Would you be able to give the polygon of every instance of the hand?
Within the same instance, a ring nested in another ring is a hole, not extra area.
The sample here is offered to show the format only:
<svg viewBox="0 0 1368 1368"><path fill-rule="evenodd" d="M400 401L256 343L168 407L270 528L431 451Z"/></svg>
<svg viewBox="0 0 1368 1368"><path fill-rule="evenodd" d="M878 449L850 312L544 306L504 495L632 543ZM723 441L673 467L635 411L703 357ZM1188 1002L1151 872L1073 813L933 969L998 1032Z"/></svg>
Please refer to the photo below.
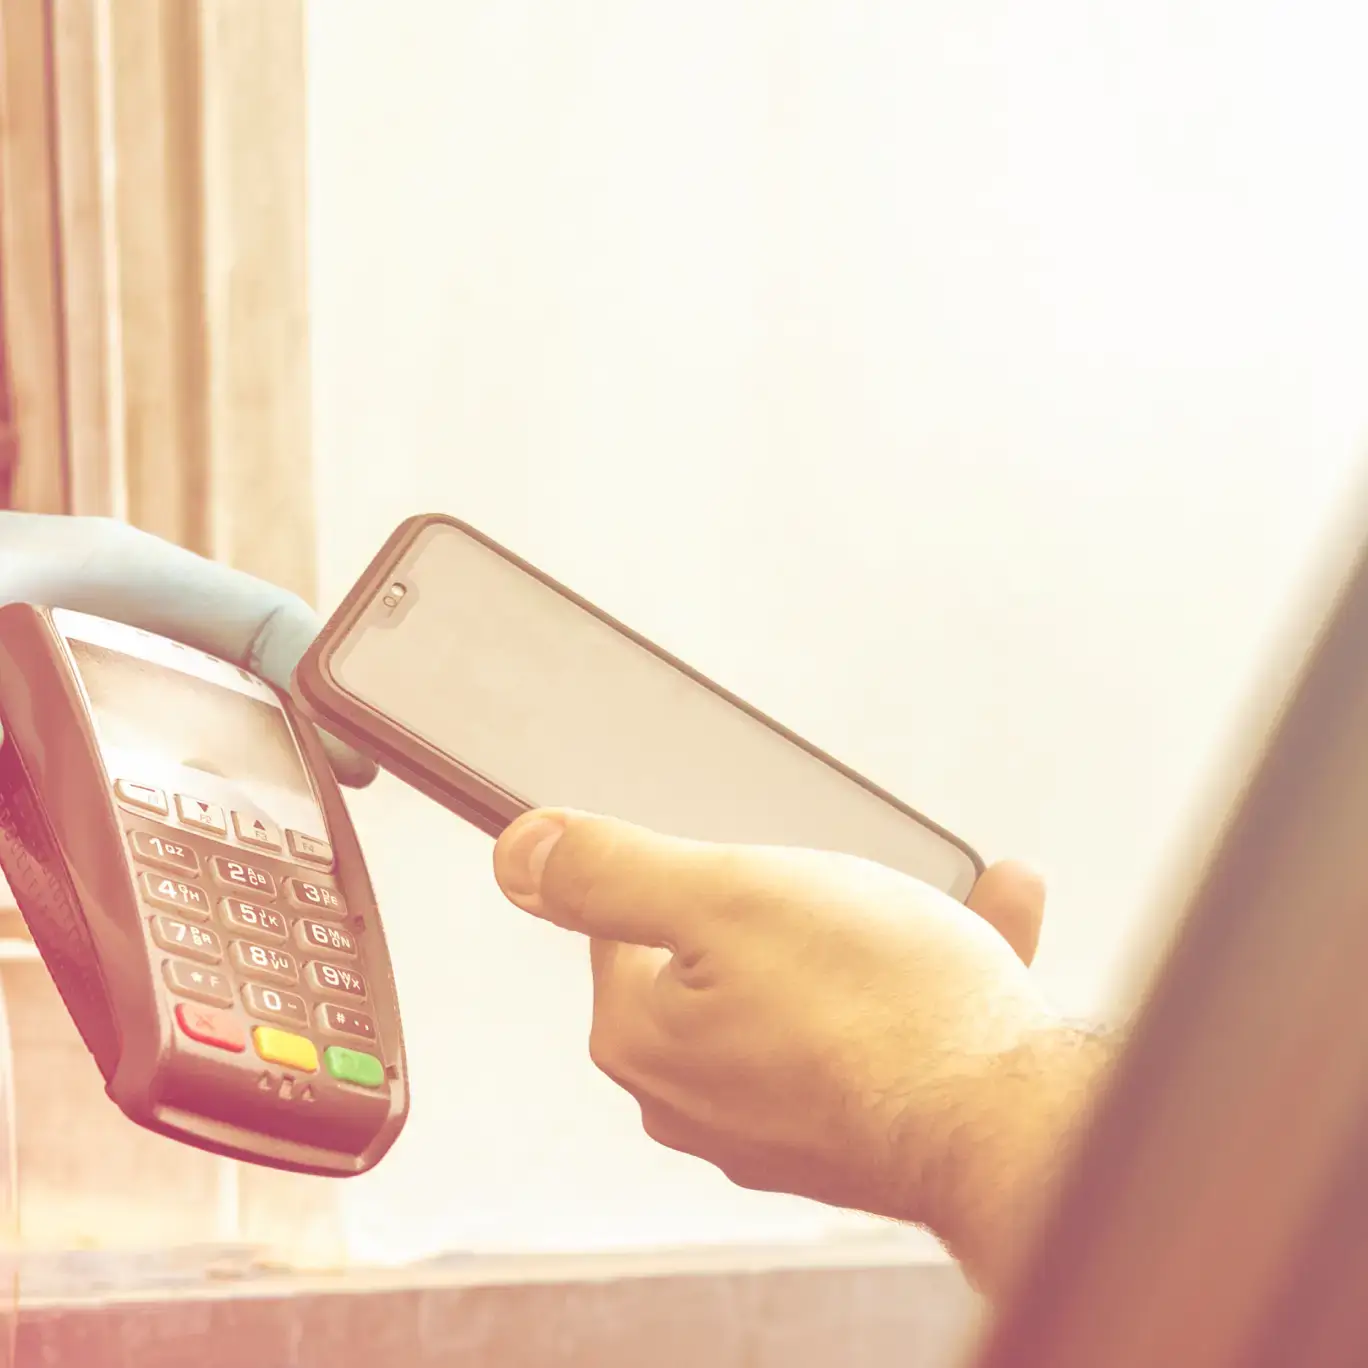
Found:
<svg viewBox="0 0 1368 1368"><path fill-rule="evenodd" d="M23 602L89 613L172 638L246 668L282 689L287 689L294 667L322 626L313 611L297 596L113 520L4 512L0 513L0 603ZM340 782L362 788L376 776L375 764L326 734L323 742Z"/></svg>
<svg viewBox="0 0 1368 1368"><path fill-rule="evenodd" d="M928 1225L957 1249L973 1251L979 1275L992 1278L992 1239L961 1220L993 1221L984 1189L1032 1182L1031 1165L1052 1148L1054 1122L1029 1117L1032 1145L1011 1146L1019 1118L999 1113L998 1095L1021 1099L997 1074L1019 1075L1023 1052L1059 1027L1022 962L1033 955L1044 906L1041 882L1019 866L1001 864L983 875L967 908L914 879L856 858L796 849L728 847L671 839L617 821L564 811L529 813L510 826L495 847L495 875L507 897L528 912L593 938L594 1006L589 1050L596 1065L638 1098L645 1131L663 1144L709 1160L740 1185L787 1192ZM1011 1171L991 1173L963 1148L967 1138ZM998 1191L1005 1216L1014 1193Z"/></svg>

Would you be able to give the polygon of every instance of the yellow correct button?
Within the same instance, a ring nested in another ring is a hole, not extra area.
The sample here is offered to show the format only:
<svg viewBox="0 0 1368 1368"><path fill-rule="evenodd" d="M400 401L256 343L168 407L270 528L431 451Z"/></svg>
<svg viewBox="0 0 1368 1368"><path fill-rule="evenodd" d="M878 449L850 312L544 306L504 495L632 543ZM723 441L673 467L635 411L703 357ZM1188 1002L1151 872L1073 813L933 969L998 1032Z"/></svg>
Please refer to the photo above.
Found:
<svg viewBox="0 0 1368 1368"><path fill-rule="evenodd" d="M257 1053L263 1060L303 1072L315 1072L318 1068L319 1060L316 1046L307 1038L275 1028L259 1026L254 1028L253 1037Z"/></svg>

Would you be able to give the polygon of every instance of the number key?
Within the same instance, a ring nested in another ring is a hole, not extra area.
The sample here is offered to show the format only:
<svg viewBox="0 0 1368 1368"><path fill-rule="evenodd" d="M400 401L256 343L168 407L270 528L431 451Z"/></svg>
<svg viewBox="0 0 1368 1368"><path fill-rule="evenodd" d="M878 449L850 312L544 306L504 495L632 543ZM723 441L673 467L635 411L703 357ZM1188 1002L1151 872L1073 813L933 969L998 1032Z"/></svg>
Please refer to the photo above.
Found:
<svg viewBox="0 0 1368 1368"><path fill-rule="evenodd" d="M316 961L308 964L307 968L309 981L314 989L323 993L341 993L360 998L366 997L366 985L362 976L349 968Z"/></svg>
<svg viewBox="0 0 1368 1368"><path fill-rule="evenodd" d="M300 1026L308 1026L307 1008L303 999L296 994L254 983L249 983L243 986L242 994L245 1006L252 1015L261 1019L277 1021Z"/></svg>
<svg viewBox="0 0 1368 1368"><path fill-rule="evenodd" d="M168 916L160 915L151 919L153 938L163 949L209 963L218 962L222 957L222 947L219 938L213 931L201 926L192 925Z"/></svg>
<svg viewBox="0 0 1368 1368"><path fill-rule="evenodd" d="M198 873L200 867L198 857L188 846L145 831L136 831L131 834L131 843L134 854L139 860L165 868L194 875Z"/></svg>
<svg viewBox="0 0 1368 1368"><path fill-rule="evenodd" d="M212 863L214 876L221 883L229 886L249 889L261 897L272 898L276 896L276 884L271 874L254 866L222 856L215 856Z"/></svg>
<svg viewBox="0 0 1368 1368"><path fill-rule="evenodd" d="M270 978L280 982L292 984L298 982L298 970L293 956L284 951L247 941L234 941L232 947L233 959L239 968L252 975Z"/></svg>
<svg viewBox="0 0 1368 1368"><path fill-rule="evenodd" d="M296 924L296 939L301 949L310 953L328 952L354 959L357 954L356 941L350 934L339 927L302 919Z"/></svg>
<svg viewBox="0 0 1368 1368"><path fill-rule="evenodd" d="M235 898L226 898L221 904L222 919L230 928L272 941L283 942L287 936L287 924L285 918L276 912Z"/></svg>
<svg viewBox="0 0 1368 1368"><path fill-rule="evenodd" d="M139 882L143 898L151 904L206 920L210 914L209 898L201 888L166 876L143 872L140 876Z"/></svg>
<svg viewBox="0 0 1368 1368"><path fill-rule="evenodd" d="M285 883L290 901L299 907L341 919L346 917L347 910L344 902L338 893L332 888L296 878L288 878Z"/></svg>

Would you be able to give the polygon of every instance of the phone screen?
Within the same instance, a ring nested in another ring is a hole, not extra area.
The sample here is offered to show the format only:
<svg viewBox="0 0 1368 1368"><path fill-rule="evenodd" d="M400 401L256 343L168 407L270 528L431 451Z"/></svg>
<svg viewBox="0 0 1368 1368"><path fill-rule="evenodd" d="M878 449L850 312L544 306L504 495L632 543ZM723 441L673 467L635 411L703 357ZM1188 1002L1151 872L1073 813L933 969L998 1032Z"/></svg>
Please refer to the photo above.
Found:
<svg viewBox="0 0 1368 1368"><path fill-rule="evenodd" d="M423 527L349 631L331 647L331 683L354 701L527 806L565 806L609 814L674 835L703 840L810 847L852 853L901 870L962 899L978 874L974 855L949 835L756 714L493 545L458 526L438 521Z"/></svg>

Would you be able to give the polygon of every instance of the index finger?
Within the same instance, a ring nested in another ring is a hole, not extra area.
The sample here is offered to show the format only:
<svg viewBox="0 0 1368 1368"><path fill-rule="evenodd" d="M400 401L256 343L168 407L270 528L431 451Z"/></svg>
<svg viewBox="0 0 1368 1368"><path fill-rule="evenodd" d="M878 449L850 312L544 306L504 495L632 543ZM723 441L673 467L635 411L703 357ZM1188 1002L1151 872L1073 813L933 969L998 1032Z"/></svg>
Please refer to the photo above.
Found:
<svg viewBox="0 0 1368 1368"><path fill-rule="evenodd" d="M50 516L0 512L0 602L25 602L92 614L165 636L237 664L287 691L293 669L323 625L311 608L297 595L114 520ZM369 783L377 772L375 764L331 736L321 735L339 781L359 788Z"/></svg>

